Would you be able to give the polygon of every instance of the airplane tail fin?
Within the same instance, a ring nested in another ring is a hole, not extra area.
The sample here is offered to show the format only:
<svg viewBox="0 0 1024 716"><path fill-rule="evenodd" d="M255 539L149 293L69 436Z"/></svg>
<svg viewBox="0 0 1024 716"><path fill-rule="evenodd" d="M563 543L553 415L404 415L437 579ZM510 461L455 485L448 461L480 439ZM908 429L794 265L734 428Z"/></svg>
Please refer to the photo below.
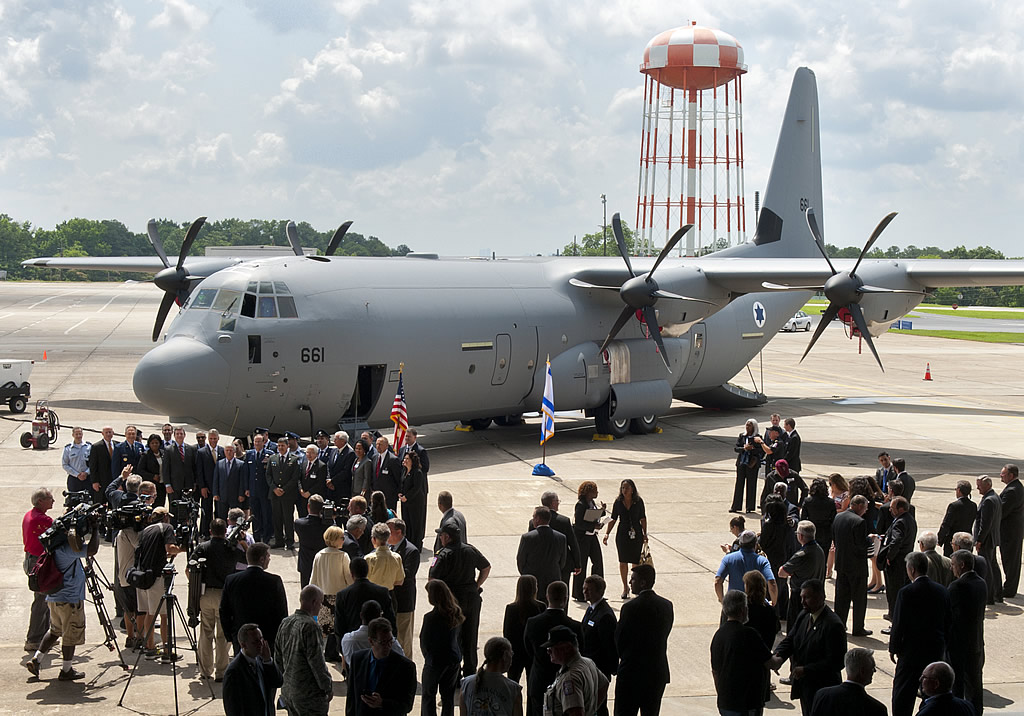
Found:
<svg viewBox="0 0 1024 716"><path fill-rule="evenodd" d="M801 66L795 74L777 146L757 222L756 232L752 242L720 252L716 255L738 255L779 258L820 256L806 223L804 212L812 206L824 236L818 104L815 74L809 69Z"/></svg>

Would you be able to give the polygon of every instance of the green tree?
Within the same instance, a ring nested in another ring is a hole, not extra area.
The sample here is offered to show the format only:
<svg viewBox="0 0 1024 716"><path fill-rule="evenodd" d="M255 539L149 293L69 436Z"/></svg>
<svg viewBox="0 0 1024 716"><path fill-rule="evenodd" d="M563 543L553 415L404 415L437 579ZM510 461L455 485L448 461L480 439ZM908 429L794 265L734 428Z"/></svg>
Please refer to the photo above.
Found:
<svg viewBox="0 0 1024 716"><path fill-rule="evenodd" d="M607 255L614 256L618 254L615 237L611 225L609 224L606 236L602 227L595 232L584 235L580 240L566 244L562 251L564 256L601 256L606 255L605 249L605 235L607 238ZM636 236L632 229L623 221L622 225L623 235L627 248L629 255L635 255Z"/></svg>

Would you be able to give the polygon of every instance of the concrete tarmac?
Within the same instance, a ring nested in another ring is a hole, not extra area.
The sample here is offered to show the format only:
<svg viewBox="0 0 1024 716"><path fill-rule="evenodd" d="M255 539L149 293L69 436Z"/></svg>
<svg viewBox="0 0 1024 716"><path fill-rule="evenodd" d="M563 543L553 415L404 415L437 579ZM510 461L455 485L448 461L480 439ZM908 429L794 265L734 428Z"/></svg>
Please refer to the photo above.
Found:
<svg viewBox="0 0 1024 716"><path fill-rule="evenodd" d="M531 468L541 458L536 418L520 427L461 433L451 423L422 426L421 441L432 452L431 490L448 489L467 518L471 540L490 560L494 568L485 586L480 642L500 633L504 605L514 598L517 541L542 491L552 489L560 493L565 512L571 512L579 482L594 479L610 505L622 478L634 478L647 507L652 551L658 573L656 591L675 602L675 623L670 643L671 678L662 714L716 714L715 691L709 665L709 644L720 619L712 578L722 556L720 544L730 540L728 509L734 481L733 441L749 416L765 423L772 411L797 418L806 478L839 472L848 478L873 473L880 448L905 458L918 486L914 501L921 530L937 528L958 479L997 474L1004 463L1024 461L1021 449L1024 347L888 335L876 341L887 371L882 373L867 350L861 355L838 325L828 329L804 364L797 364L809 337L800 333L779 335L735 382L746 387L763 386L771 401L753 411L719 412L676 402L660 434L593 443L593 421L560 415L546 456L555 478L532 477ZM93 441L103 425L137 424L143 433L157 432L164 419L137 402L131 387L132 368L152 344L149 339L161 292L150 284L0 283L0 358L34 358L33 398L47 398L65 426L83 425ZM38 681L27 673L22 649L31 598L21 566L20 520L36 486L65 489L60 448L71 440L70 426L61 431L55 450L23 450L18 441L32 415L14 416L0 406L0 596L0 677L5 685L0 713L56 713L72 706L84 713L112 713L126 683L115 654L105 649L94 609L87 607L87 644L78 650L75 667L87 673L84 682L57 683L59 656L48 659ZM989 713L1021 713L1024 708L1024 596L989 609L986 624L985 704ZM175 712L171 668L143 661L123 703L137 713L163 714ZM849 642L876 649L878 671L868 691L888 705L894 665L886 655L884 595L869 597L867 626L875 635ZM224 712L197 676L194 654L186 651L177 683L181 711ZM291 605L297 605L298 583L294 554L275 549L269 568L284 577ZM617 611L623 604L613 545L604 548L609 601ZM794 712L786 687L780 685L766 709L775 712ZM332 713L342 713L344 688L337 665L329 665L336 682ZM110 574L112 551L104 544L97 559ZM416 620L417 629L427 604L421 591ZM585 605L571 603L570 614L581 619ZM933 382L922 381L926 362L930 363ZM441 514L432 510L427 517L432 528ZM184 601L184 574L175 590ZM416 584L427 580L424 562ZM416 405L408 406L415 424Z"/></svg>

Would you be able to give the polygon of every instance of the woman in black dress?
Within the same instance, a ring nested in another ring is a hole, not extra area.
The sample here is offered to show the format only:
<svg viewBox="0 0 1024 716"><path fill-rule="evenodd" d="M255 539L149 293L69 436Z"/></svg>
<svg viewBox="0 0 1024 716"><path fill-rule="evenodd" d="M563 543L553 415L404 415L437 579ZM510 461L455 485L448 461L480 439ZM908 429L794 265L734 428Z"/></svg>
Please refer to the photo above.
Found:
<svg viewBox="0 0 1024 716"><path fill-rule="evenodd" d="M831 547L832 541L832 524L836 515L836 504L832 497L826 480L822 478L815 478L810 485L808 497L804 500L801 511L801 519L811 521L815 526L815 539L823 551L827 555Z"/></svg>
<svg viewBox="0 0 1024 716"><path fill-rule="evenodd" d="M754 512L757 498L757 480L761 465L764 460L766 453L770 453L770 449L758 434L758 424L756 420L750 419L746 421L744 431L738 436L734 450L737 454L736 463L736 477L732 505L729 511L733 513L740 513L744 489L746 486L746 512Z"/></svg>
<svg viewBox="0 0 1024 716"><path fill-rule="evenodd" d="M425 532L426 500L426 486L424 477L421 467L419 455L413 450L408 450L402 459L403 469L399 496L402 517L407 526L407 539L421 550Z"/></svg>
<svg viewBox="0 0 1024 716"><path fill-rule="evenodd" d="M153 482L157 486L156 497L153 503L153 507L164 506L166 499L166 491L162 485L161 470L163 441L160 435L152 434L147 439L148 448L142 455L134 471L145 481Z"/></svg>
<svg viewBox="0 0 1024 716"><path fill-rule="evenodd" d="M447 585L442 580L430 579L425 585L429 602L435 608L424 615L420 636L420 645L423 656L421 716L436 716L436 696L440 692L442 706L441 711L442 716L454 716L454 697L458 687L461 656L458 635L465 616Z"/></svg>
<svg viewBox="0 0 1024 716"><path fill-rule="evenodd" d="M799 548L794 529L789 523L786 503L780 495L772 494L765 499L759 539L759 544L770 564L775 575L778 589L777 613L781 618L787 614L789 599L788 578L779 575L779 570Z"/></svg>
<svg viewBox="0 0 1024 716"><path fill-rule="evenodd" d="M537 579L532 575L523 575L518 578L515 601L506 606L503 624L503 637L511 643L513 651L512 663L508 670L508 678L517 683L525 670L528 674L531 659L531 655L525 646L524 633L527 620L546 611L546 605L537 599Z"/></svg>
<svg viewBox="0 0 1024 716"><path fill-rule="evenodd" d="M648 540L647 523L644 503L638 493L632 479L624 479L620 484L620 492L613 505L611 518L602 542L606 545L612 529L618 523L615 541L623 590L622 599L628 599L630 595L627 580L627 576L630 565L634 566L639 563L643 546Z"/></svg>
<svg viewBox="0 0 1024 716"><path fill-rule="evenodd" d="M585 601L583 593L583 583L587 575L587 561L592 561L592 574L604 577L602 549L597 535L606 510L605 503L597 503L598 489L596 483L588 480L581 483L578 489L578 501L575 507L573 528L580 548L579 573L573 577L572 598L577 601ZM598 520L586 521L585 516L588 510L601 510L601 515Z"/></svg>
<svg viewBox="0 0 1024 716"><path fill-rule="evenodd" d="M752 628L759 634L767 649L772 650L780 625L779 618L775 608L767 600L767 583L763 575L758 570L752 570L745 573L743 577L744 590L747 596L748 604L748 619L746 626ZM765 687L764 702L770 701L771 687L771 678L765 666Z"/></svg>

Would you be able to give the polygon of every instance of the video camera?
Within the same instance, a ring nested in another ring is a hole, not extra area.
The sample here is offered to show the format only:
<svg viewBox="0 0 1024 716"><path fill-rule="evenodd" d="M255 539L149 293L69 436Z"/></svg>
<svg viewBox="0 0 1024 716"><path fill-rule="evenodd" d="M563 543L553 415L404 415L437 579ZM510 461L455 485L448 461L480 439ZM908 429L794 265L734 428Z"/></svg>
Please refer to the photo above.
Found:
<svg viewBox="0 0 1024 716"><path fill-rule="evenodd" d="M50 527L38 537L45 550L51 554L58 548L67 542L69 535L73 534L81 540L87 535L98 525L103 523L104 514L103 505L80 502L63 515L55 519Z"/></svg>
<svg viewBox="0 0 1024 716"><path fill-rule="evenodd" d="M72 491L74 492L63 491L62 493L65 498L64 507L69 510L81 504L92 504L92 493L88 490L84 490L82 491Z"/></svg>
<svg viewBox="0 0 1024 716"><path fill-rule="evenodd" d="M118 530L129 529L140 531L149 525L154 506L137 501L124 504L120 507L107 513L106 520L106 525Z"/></svg>
<svg viewBox="0 0 1024 716"><path fill-rule="evenodd" d="M177 543L188 556L198 544L199 530L198 520L200 509L199 503L192 498L192 493L184 493L183 498L170 501L169 510L174 528Z"/></svg>
<svg viewBox="0 0 1024 716"><path fill-rule="evenodd" d="M251 517L245 517L229 529L226 534L226 538L229 543L233 544L245 539L244 535L251 523Z"/></svg>
<svg viewBox="0 0 1024 716"><path fill-rule="evenodd" d="M337 523L338 517L345 521L349 516L349 498L344 497L339 499L337 503L333 501L328 501L324 502L321 511L321 518Z"/></svg>

